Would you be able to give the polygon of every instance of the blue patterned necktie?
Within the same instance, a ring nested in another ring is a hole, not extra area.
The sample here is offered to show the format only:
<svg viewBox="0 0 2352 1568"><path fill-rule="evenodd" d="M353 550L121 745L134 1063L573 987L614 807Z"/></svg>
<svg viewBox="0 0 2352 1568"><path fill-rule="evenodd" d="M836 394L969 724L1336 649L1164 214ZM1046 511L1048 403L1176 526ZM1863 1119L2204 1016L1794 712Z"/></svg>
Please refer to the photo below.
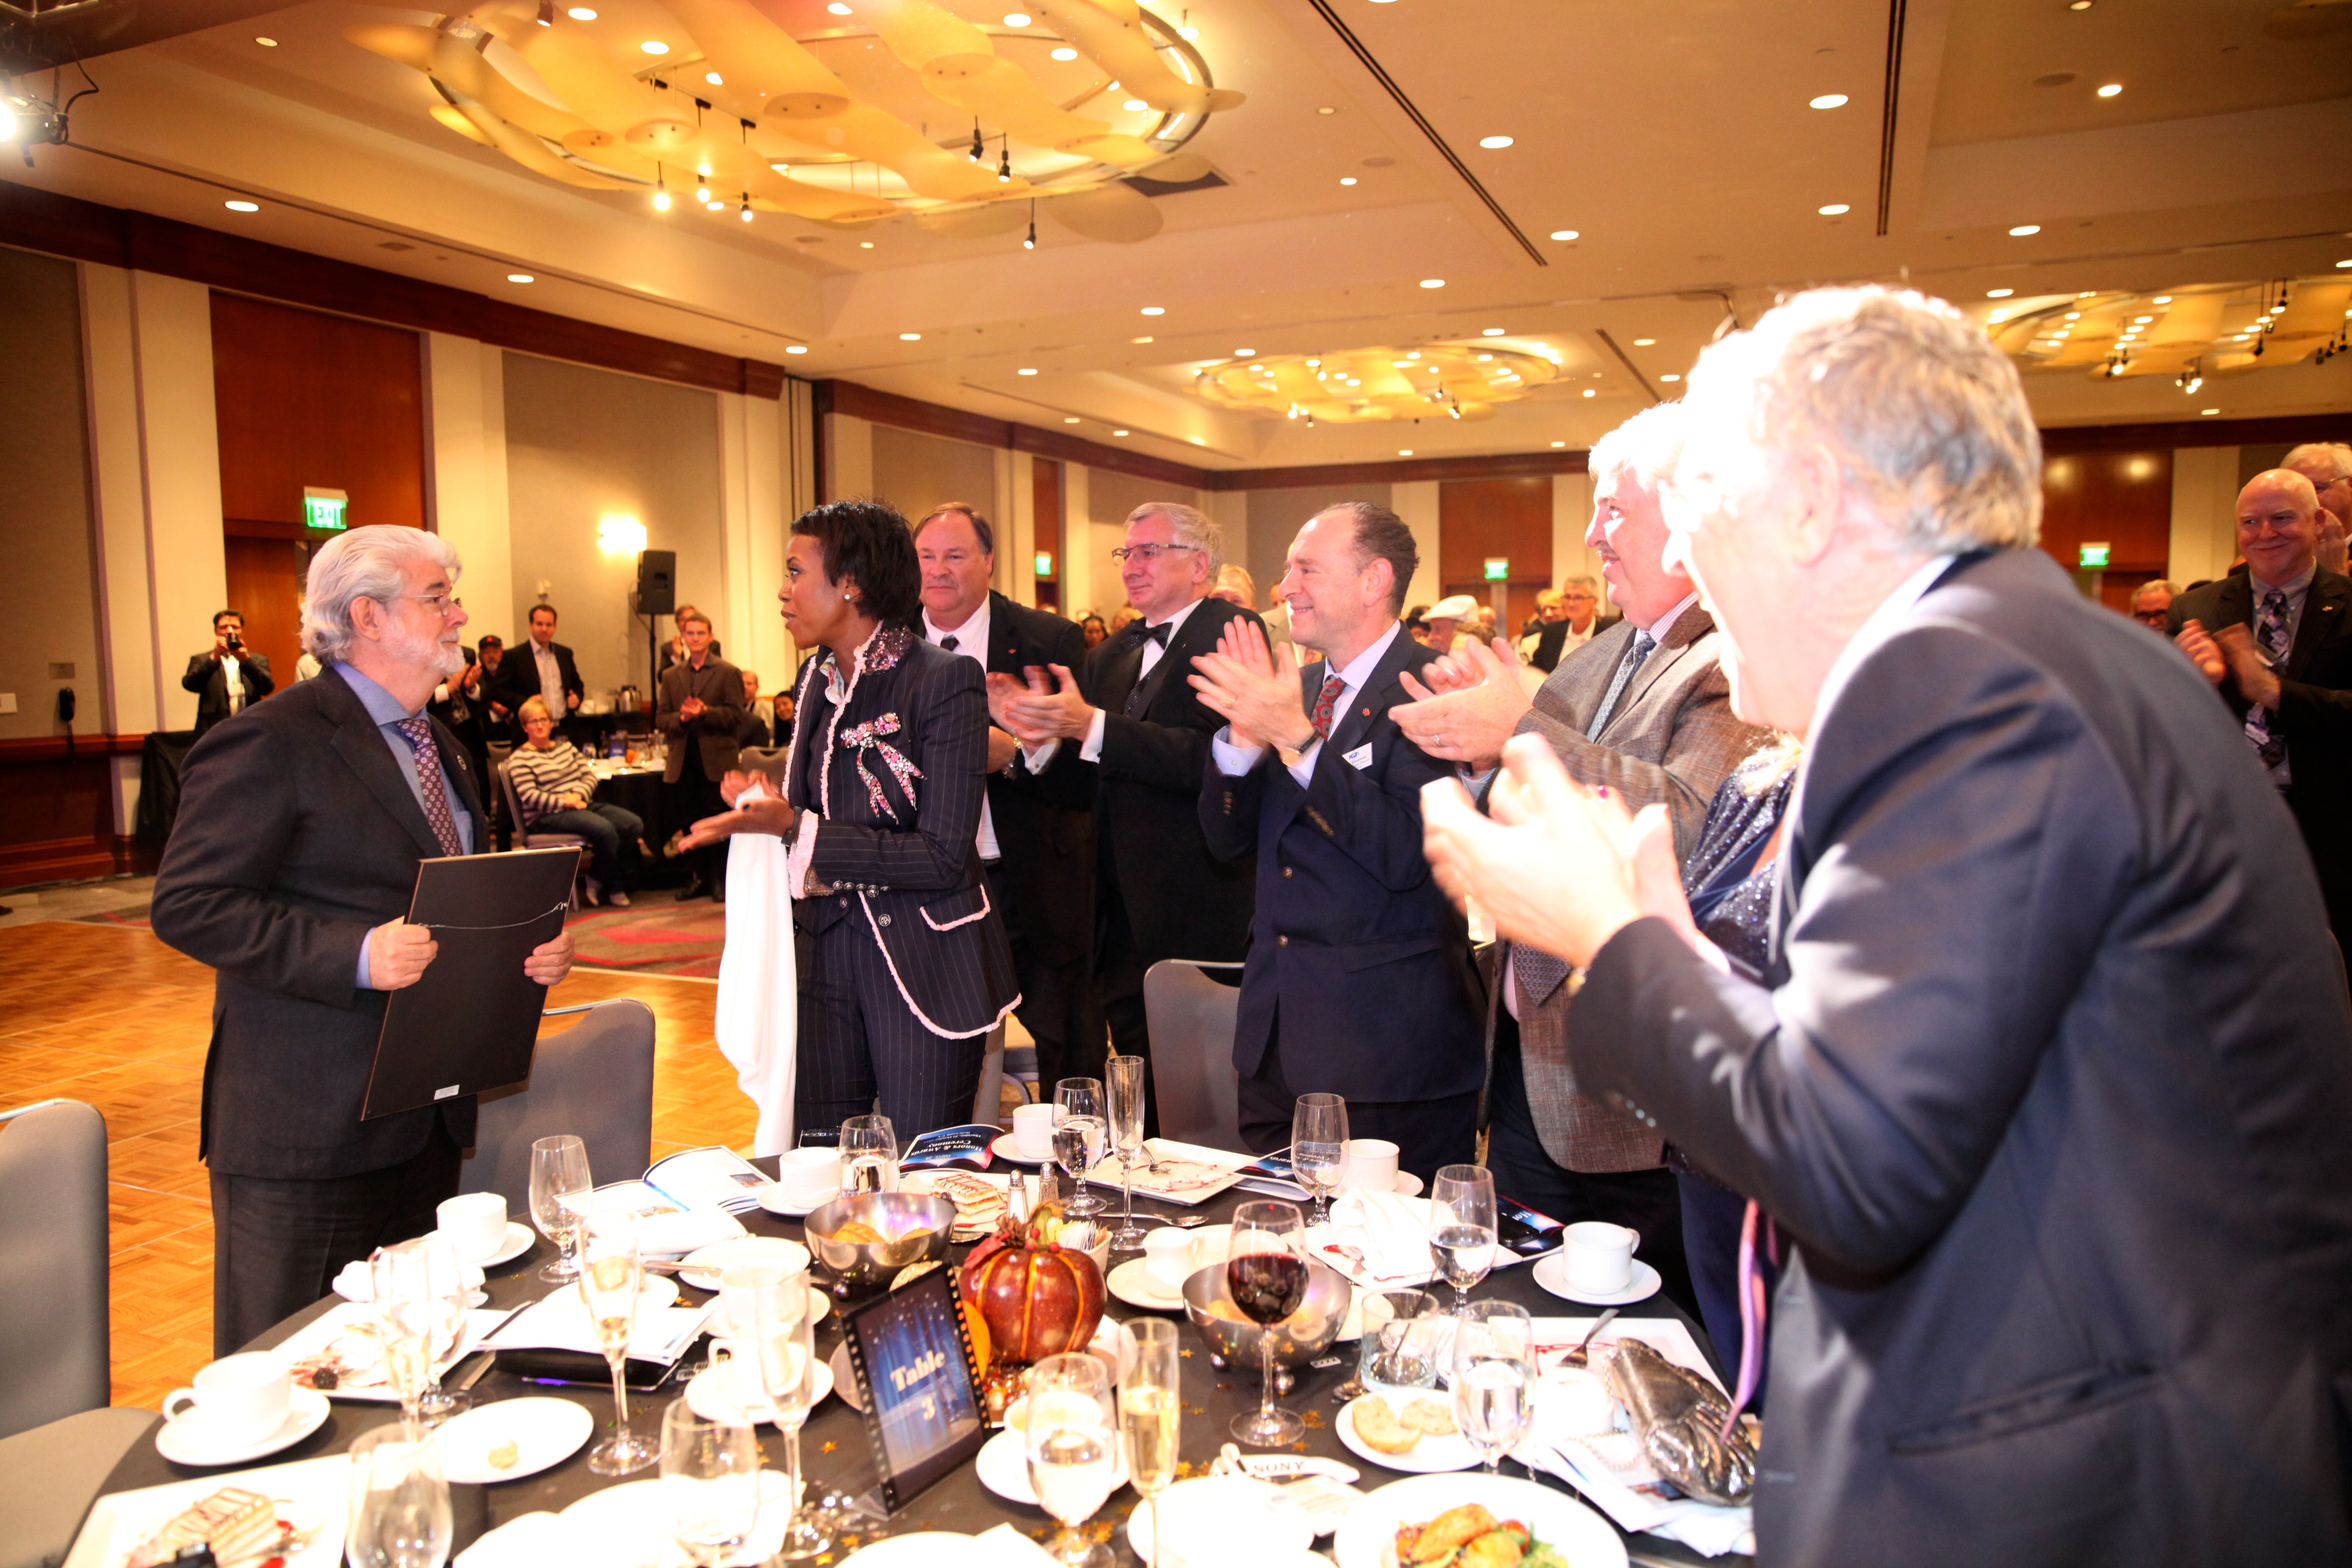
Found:
<svg viewBox="0 0 2352 1568"><path fill-rule="evenodd" d="M415 755L418 788L424 813L446 856L456 857L465 852L447 799L437 747L429 720L421 717L396 721L395 726L408 741Z"/></svg>
<svg viewBox="0 0 2352 1568"><path fill-rule="evenodd" d="M2273 670L2284 666L2290 643L2287 624L2287 601L2284 590L2271 589L2264 594L2255 623L2255 640ZM2259 705L2250 706L2243 723L2244 734L2266 769L2274 769L2285 759L2285 742L2272 733L2270 712Z"/></svg>
<svg viewBox="0 0 2352 1568"><path fill-rule="evenodd" d="M1613 717L1621 696L1656 644L1646 631L1637 631L1633 637L1585 732L1588 739L1596 739Z"/></svg>

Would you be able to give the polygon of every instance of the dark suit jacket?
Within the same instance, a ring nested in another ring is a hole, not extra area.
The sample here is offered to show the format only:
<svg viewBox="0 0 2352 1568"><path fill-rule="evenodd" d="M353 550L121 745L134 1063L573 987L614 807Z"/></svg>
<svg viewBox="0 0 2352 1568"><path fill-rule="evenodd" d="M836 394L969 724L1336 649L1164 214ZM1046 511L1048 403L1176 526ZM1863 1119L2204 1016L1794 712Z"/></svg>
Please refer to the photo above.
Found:
<svg viewBox="0 0 2352 1568"><path fill-rule="evenodd" d="M360 949L372 928L407 912L420 860L443 853L399 767L360 699L331 668L205 736L184 763L180 812L155 885L151 919L158 938L216 970L213 1033L205 1070L201 1152L215 1173L277 1178L335 1178L393 1166L421 1152L437 1116L461 1146L473 1140L472 1097L362 1122L358 1116L387 994L354 987ZM476 848L488 847L488 827L472 763L454 734L435 726L454 809L470 815Z"/></svg>
<svg viewBox="0 0 2352 1568"><path fill-rule="evenodd" d="M2352 580L2321 566L2315 574L2281 679L2281 695L2271 732L2286 742L2290 785L2284 795L2302 830L2339 940L2352 934ZM2255 598L2249 574L2242 569L2177 596L2168 624L2175 636L2189 618L2198 620L2209 632L2221 626L2253 624ZM2249 706L2233 676L2225 676L2221 693L2231 714L2242 721Z"/></svg>
<svg viewBox="0 0 2352 1568"><path fill-rule="evenodd" d="M1076 745L1062 745L1041 776L1018 764L989 774L986 794L1002 858L992 874L1019 914L1024 935L1040 961L1055 967L1080 961L1092 951L1096 833L1093 807L1097 771L1079 759ZM1049 611L1024 606L992 591L986 668L1023 679L1026 669L1059 664L1076 673L1086 662L1084 635L1076 624Z"/></svg>
<svg viewBox="0 0 2352 1568"><path fill-rule="evenodd" d="M183 689L198 694L199 701L194 733L200 737L230 715L225 670L206 654L193 656L183 681ZM240 657L241 677L245 689L245 703L248 707L275 689L267 656L247 648Z"/></svg>
<svg viewBox="0 0 2352 1568"><path fill-rule="evenodd" d="M1556 669L1564 653L1571 624L1567 618L1559 621L1541 624L1539 640L1526 662L1547 674ZM1597 616L1587 642L1622 621L1622 616Z"/></svg>
<svg viewBox="0 0 2352 1568"><path fill-rule="evenodd" d="M670 742L664 782L677 783L684 767L686 744L698 745L706 778L715 782L734 766L741 742L738 734L746 713L741 674L730 663L710 656L698 671L685 664L674 665L662 672L656 721ZM694 720L682 719L678 709L688 696L701 699L705 710Z"/></svg>
<svg viewBox="0 0 2352 1568"><path fill-rule="evenodd" d="M1475 1092L1485 1078L1483 990L1472 964L1465 921L1433 882L1423 850L1420 787L1454 771L1407 742L1389 712L1410 699L1398 679L1439 657L1400 630L1316 756L1308 785L1302 788L1271 748L1248 774L1229 778L1211 755L1199 801L1199 822L1212 851L1227 859L1256 854L1255 918L1239 998L1234 1058L1242 1078L1256 1074L1280 1020L1282 1076L1298 1092L1336 1092L1368 1101L1400 1101ZM1302 701L1310 713L1328 669L1321 658L1301 669ZM1348 759L1350 752L1370 754L1360 767Z"/></svg>
<svg viewBox="0 0 2352 1568"><path fill-rule="evenodd" d="M840 713L822 695L834 656L825 651L803 663L786 774L791 804L819 816L810 874L834 891L793 902L795 922L803 931L824 931L845 920L856 921L880 944L904 1000L927 1029L947 1037L966 1037L986 1032L1019 1000L1007 934L983 884L976 843L986 752L987 705L982 671L971 660L933 647L910 631L894 628L878 633ZM911 781L901 778L891 754L919 770ZM867 781L883 797L877 811Z"/></svg>
<svg viewBox="0 0 2352 1568"><path fill-rule="evenodd" d="M1963 560L1865 658L1816 723L1784 824L1777 958L1765 987L1716 973L1654 919L1624 929L1595 957L1569 1040L1584 1087L1623 1094L1705 1168L1759 1203L1797 1243L1771 1313L1771 1394L1756 1504L1760 1563L2134 1564L2352 1561L2344 1443L2352 1384L2352 1019L2290 816L2202 679L2126 620L2085 602L2046 555L2028 549Z"/></svg>
<svg viewBox="0 0 2352 1568"><path fill-rule="evenodd" d="M1213 962L1236 962L1245 955L1253 904L1254 865L1249 858L1223 862L1211 852L1198 824L1198 801L1213 734L1224 724L1189 682L1193 658L1214 650L1218 637L1231 620L1260 617L1223 600L1206 598L1192 611L1148 679L1149 693L1141 713L1129 718L1122 709L1138 682L1143 643L1135 629L1109 638L1090 652L1080 679L1085 697L1106 712L1105 740L1097 765L1097 899L1118 898L1145 963L1171 957ZM1076 750L1080 742L1066 740L1061 750Z"/></svg>
<svg viewBox="0 0 2352 1568"><path fill-rule="evenodd" d="M542 693L533 645L528 637L506 647L495 678L485 682L485 696L509 709L510 719L518 712L523 700ZM556 661L563 689L567 696L584 695L584 685L578 672L572 649L564 644L550 642L550 650ZM560 726L568 714L561 710L552 715ZM516 734L520 735L520 719L513 718Z"/></svg>

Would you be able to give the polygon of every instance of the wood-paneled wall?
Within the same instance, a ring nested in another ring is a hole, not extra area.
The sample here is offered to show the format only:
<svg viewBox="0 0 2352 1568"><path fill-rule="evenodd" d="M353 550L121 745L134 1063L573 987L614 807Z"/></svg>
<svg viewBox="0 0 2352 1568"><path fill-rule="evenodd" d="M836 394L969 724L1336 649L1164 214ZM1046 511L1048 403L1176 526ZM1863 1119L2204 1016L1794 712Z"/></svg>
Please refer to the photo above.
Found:
<svg viewBox="0 0 2352 1568"><path fill-rule="evenodd" d="M425 527L422 342L415 331L215 291L212 303L215 395L225 519L299 526L303 521L303 488L311 485L344 489L351 499L345 520L352 527L381 523Z"/></svg>
<svg viewBox="0 0 2352 1568"><path fill-rule="evenodd" d="M1061 461L1041 458L1032 460L1033 532L1034 552L1051 554L1055 570L1051 576L1034 578L1035 604L1044 608L1060 610L1064 521L1064 472ZM1015 573L1034 574L1034 562L1016 563Z"/></svg>
<svg viewBox="0 0 2352 1568"><path fill-rule="evenodd" d="M1490 557L1507 557L1509 567L1507 624L1498 629L1509 635L1534 612L1535 595L1551 583L1553 484L1549 474L1524 477L1445 480L1439 486L1440 574L1444 594L1468 593L1484 604L1489 603L1491 585L1484 578L1484 562Z"/></svg>
<svg viewBox="0 0 2352 1568"><path fill-rule="evenodd" d="M2102 541L2109 545L2109 583L2120 589L2163 574L2170 550L2173 454L2169 448L2121 451L2082 451L2044 458L2042 547L2071 573L2078 569L2080 545Z"/></svg>

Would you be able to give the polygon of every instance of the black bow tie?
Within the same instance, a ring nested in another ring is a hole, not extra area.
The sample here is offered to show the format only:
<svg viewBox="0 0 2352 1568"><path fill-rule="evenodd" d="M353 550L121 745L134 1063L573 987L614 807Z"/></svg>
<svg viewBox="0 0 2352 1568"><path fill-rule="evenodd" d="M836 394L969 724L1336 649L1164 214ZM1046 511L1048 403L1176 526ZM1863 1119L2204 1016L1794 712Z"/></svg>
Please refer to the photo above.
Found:
<svg viewBox="0 0 2352 1568"><path fill-rule="evenodd" d="M1131 625L1129 631L1138 643L1148 640L1158 643L1165 648L1173 623L1162 623L1157 626L1149 626L1139 620Z"/></svg>

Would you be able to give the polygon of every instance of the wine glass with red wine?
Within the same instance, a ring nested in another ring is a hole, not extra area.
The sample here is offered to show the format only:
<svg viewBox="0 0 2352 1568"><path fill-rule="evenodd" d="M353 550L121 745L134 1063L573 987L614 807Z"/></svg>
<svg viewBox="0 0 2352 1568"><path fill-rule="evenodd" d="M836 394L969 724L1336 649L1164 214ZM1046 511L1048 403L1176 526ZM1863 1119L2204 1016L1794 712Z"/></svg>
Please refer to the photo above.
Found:
<svg viewBox="0 0 2352 1568"><path fill-rule="evenodd" d="M1303 1303L1308 1282L1308 1266L1301 1248L1305 1220L1297 1205L1282 1201L1246 1202L1236 1208L1231 1228L1226 1273L1229 1294L1241 1311L1262 1328L1263 1394L1259 1410L1234 1418L1230 1428L1234 1438L1259 1447L1285 1445L1299 1440L1305 1429L1300 1417L1275 1405L1275 1328Z"/></svg>

